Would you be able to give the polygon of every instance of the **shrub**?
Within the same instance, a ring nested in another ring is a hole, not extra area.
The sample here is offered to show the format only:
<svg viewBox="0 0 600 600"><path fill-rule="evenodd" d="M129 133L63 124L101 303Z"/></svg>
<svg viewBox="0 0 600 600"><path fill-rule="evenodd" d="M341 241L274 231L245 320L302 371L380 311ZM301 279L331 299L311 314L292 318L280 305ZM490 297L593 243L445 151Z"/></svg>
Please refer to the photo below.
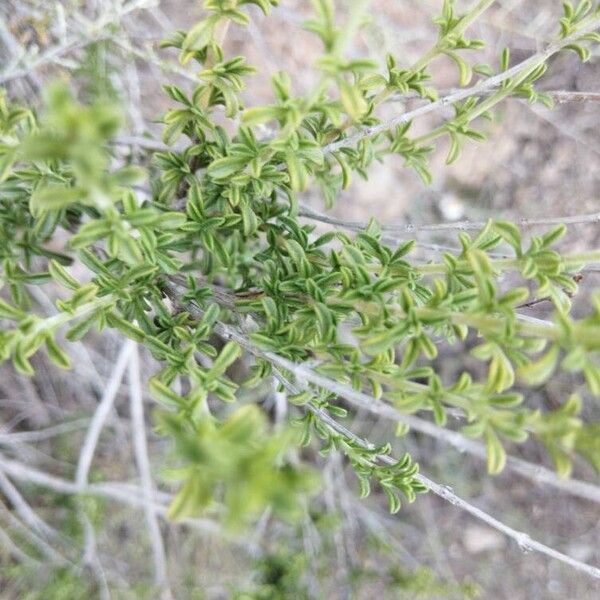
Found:
<svg viewBox="0 0 600 600"><path fill-rule="evenodd" d="M421 262L413 257L416 243L396 228L372 220L364 226L336 222L302 203L302 191L316 187L329 208L356 175L366 179L373 163L390 154L430 184L429 156L447 141L447 164L459 160L463 146L485 140L483 121L508 97L552 105L552 95L536 89L552 55L573 50L586 61L590 43L597 42L600 11L588 0L565 2L556 35L545 49L516 64L504 48L494 66L478 64L471 57L485 42L469 37L469 28L494 1L482 0L460 13L453 0L443 1L437 43L412 66L389 54L378 61L347 57L346 46L364 24L369 2L356 0L343 21L336 17L332 0L317 0L305 27L319 39L324 50L315 65L317 83L309 94L295 95L289 73L273 76L273 100L269 105L245 107L242 94L254 69L243 56L228 56L222 45L230 27L247 27L251 3L268 16L276 0L206 0L204 20L163 42L190 72L200 71L191 94L176 85L164 85L173 106L164 117L163 149L149 143L152 164L121 164L113 148L123 124L118 105L103 95L82 103L62 84L50 88L43 113L0 97L0 251L4 291L0 306L0 357L25 376L34 374L31 358L41 350L60 368L72 367L68 342L83 339L90 330L112 328L146 348L163 366L147 384L158 406L153 419L158 432L173 439L172 477L181 484L169 512L173 519L196 517L212 505L229 525L237 528L259 517L267 507L289 520L303 513L306 495L316 491L318 475L306 447L340 452L355 470L361 497L375 488L384 492L393 513L428 489L511 535L526 547L553 552L479 511L421 473L409 453L394 458L391 443L374 444L351 431L343 421L358 409L394 420L400 438L411 428L481 456L484 446L489 474L501 473L507 463L506 445L533 439L547 450L561 479L569 476L577 452L598 467L597 424L581 419L582 400L574 394L553 411L534 408L523 399L527 389L550 382L557 371L566 371L585 382L590 396L600 396L600 296L593 295L586 317L571 315L571 301L583 266L600 262L600 250L567 255L560 248L564 224L525 240L517 223L491 220L474 233L460 232L456 250L444 252L439 262ZM275 428L260 403L239 401L237 391L274 382L291 404L287 425ZM455 381L444 381L434 366L440 345L463 349L466 340L484 375L465 369ZM38 285L59 285L64 293L52 316L39 315L32 307L29 289ZM443 56L456 64L459 88L442 94L429 75L430 64ZM455 113L425 133L412 134L413 121L450 106ZM379 108L397 96L421 100L416 108L383 119ZM524 317L519 308L543 299L554 306L551 322ZM334 223L335 227L320 236L305 219ZM542 472L514 458L511 464L524 475ZM448 414L461 417L459 432L448 425ZM571 560L576 567L598 577L598 570ZM546 479L559 488L568 485L544 471Z"/></svg>

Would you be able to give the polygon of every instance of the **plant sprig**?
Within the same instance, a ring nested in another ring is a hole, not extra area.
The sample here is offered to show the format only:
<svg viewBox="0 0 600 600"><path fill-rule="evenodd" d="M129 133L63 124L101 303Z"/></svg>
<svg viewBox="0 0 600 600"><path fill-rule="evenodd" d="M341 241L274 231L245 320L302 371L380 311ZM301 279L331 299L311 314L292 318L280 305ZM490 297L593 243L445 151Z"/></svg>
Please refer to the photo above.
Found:
<svg viewBox="0 0 600 600"><path fill-rule="evenodd" d="M422 264L411 258L414 243L386 244L377 223L351 237L337 229L321 235L298 220L298 194L314 183L330 206L356 173L367 178L370 165L387 153L397 155L427 183L431 181L428 159L438 138L449 137L448 163L458 160L465 142L485 139L476 122L509 96L549 104L549 98L534 87L545 72L549 55L573 49L585 60L587 44L598 41L599 10L585 0L575 7L566 1L556 42L515 69L507 49L502 52L494 91L487 96L463 90L450 119L419 137L410 137L410 118L390 125L378 118L376 109L390 94L415 92L434 107L442 106L426 69L442 54L457 64L461 86L490 71L468 61L464 51L482 48L483 42L465 37L468 29L494 1L481 0L459 15L452 0L444 1L436 44L414 65L403 68L397 57L387 56L383 70L372 60L346 57L346 47L363 24L367 2L356 3L343 26L338 23L332 0L318 0L306 28L320 38L323 48L316 88L305 95L295 95L289 73L274 76L272 104L246 107L241 96L254 69L243 56L228 57L223 46L228 26L248 26L247 4L256 4L266 16L277 1L207 0L207 16L187 32L178 32L162 46L178 50L181 63L198 66L198 83L188 94L173 84L164 88L174 106L164 117L163 141L172 149L154 152L151 170L116 164L109 147L120 127L120 112L103 101L84 106L61 86L51 89L43 118L0 97L0 281L8 290L0 305L0 360L11 360L20 373L33 374L30 358L43 346L58 367L71 364L59 335L65 325L67 340L79 340L92 329L114 328L145 346L163 367L148 384L162 412L157 417L162 432L175 440L177 468L172 474L183 486L172 508L173 517L187 517L221 502L234 525L256 517L266 505L274 505L283 516L297 515L302 496L312 490L312 475L292 460L293 450L317 436L323 452L340 449L355 470L363 496L374 481L386 494L393 512L424 489L410 455L391 465L377 458L388 455L391 441L365 448L326 423L325 414L344 418L348 412L335 393L312 385L290 396L302 434L273 432L257 406L234 407L240 390L278 375L264 355L250 358L238 344L219 341L218 323L253 322L248 338L262 351L299 364L311 363L316 373L371 395L405 414L431 413L437 425L446 427L448 413L461 417L461 432L486 442L489 473L501 472L506 462L505 445L535 437L548 451L560 475L569 475L576 452L598 466L597 445L590 433L597 424L582 422L580 399L575 394L552 412L529 407L522 390L545 384L559 368L578 377L592 395L600 396L600 302L595 295L587 317L575 318L569 313L580 267L600 260L599 250L567 256L556 246L566 229L560 226L526 242L514 223L490 221L476 236L459 234L460 250L443 254L442 262ZM484 367L446 382L435 370L440 345L458 345L478 340L471 353ZM33 313L28 287L56 283L67 298L56 302L57 314L45 317ZM523 321L518 309L525 301L548 297L556 310L551 322ZM508 290L499 275L510 268L522 283ZM135 186L150 178L152 195L145 200ZM502 245L515 256L496 258L492 251ZM68 240L58 251L51 243L64 234ZM266 124L275 129L265 138L257 128ZM200 307L201 315L189 311L190 304ZM173 298L174 281L182 294ZM295 373L282 372L284 382Z"/></svg>

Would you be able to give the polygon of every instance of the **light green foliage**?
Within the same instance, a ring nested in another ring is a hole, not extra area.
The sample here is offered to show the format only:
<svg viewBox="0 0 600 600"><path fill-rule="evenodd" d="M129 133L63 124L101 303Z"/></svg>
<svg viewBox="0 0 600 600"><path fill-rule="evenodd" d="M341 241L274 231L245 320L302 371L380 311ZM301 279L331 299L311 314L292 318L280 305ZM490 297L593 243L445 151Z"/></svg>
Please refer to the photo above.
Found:
<svg viewBox="0 0 600 600"><path fill-rule="evenodd" d="M193 516L218 499L218 487L224 488L223 502L226 522L232 526L242 524L247 518L258 517L266 505L271 506L279 516L292 517L301 509L295 502L295 495L311 490L311 477L281 460L292 440L288 434L267 436L266 418L255 405L249 405L237 410L220 425L208 417L203 419L196 428L190 429L187 421L169 413L159 415L159 431L173 436L176 440L176 456L186 466L172 472L172 476L186 482L171 506L170 518L177 519Z"/></svg>
<svg viewBox="0 0 600 600"><path fill-rule="evenodd" d="M547 448L561 475L570 473L572 453L578 452L598 467L597 425L580 421L581 400L573 397L552 413L531 408L514 385L541 386L559 369L575 373L594 396L600 396L600 296L583 319L570 315L570 295L578 288L573 277L585 263L600 261L600 252L564 256L557 245L565 230L562 226L525 241L515 224L491 221L477 236L459 234L460 250L444 254L440 263L420 264L412 258L413 242L386 244L376 222L354 237L337 230L320 236L298 220L298 193L311 185L319 186L326 205L331 206L354 173L367 178L370 165L388 154L397 155L427 183L433 179L427 161L439 138L449 137L448 163L459 159L464 144L483 140L479 118L490 118L492 109L510 95L548 104L549 98L534 87L546 68L545 56L501 80L488 96L473 95L453 105L455 114L440 127L415 138L407 120L386 128L377 115L377 107L392 94L416 94L427 104L438 97L427 70L432 61L444 56L456 63L460 86L481 81L491 68L470 63L469 52L484 44L467 36L467 28L492 2L479 2L462 14L451 0L444 1L437 44L414 65L402 65L402 57L384 56L381 64L345 56L345 43L363 24L368 2L355 2L344 23L337 17L332 0L317 0L306 26L322 43L318 85L304 96L295 95L287 73L273 77L273 101L266 106L245 107L240 95L254 70L244 57L227 57L221 44L228 28L248 25L247 4L257 4L267 15L277 1L209 0L206 18L163 44L178 51L181 62L198 72L198 83L189 94L173 84L164 87L174 106L165 116L164 143L183 147L156 153L149 174L132 165L113 167L109 143L120 127L119 113L106 101L84 106L60 86L49 91L46 112L40 119L0 97L0 235L1 283L6 289L0 305L0 355L22 373L33 373L29 358L44 345L57 366L69 367L68 353L55 336L67 324L67 340L81 339L91 328L113 327L144 345L164 366L148 385L162 410L157 419L159 431L174 438L173 473L183 486L170 512L175 519L193 515L217 502L229 523L240 524L270 505L286 516L299 515L303 496L313 488L313 476L291 459L293 447L318 439L324 453L338 448L354 467L364 497L374 483L386 493L392 512L425 490L409 454L390 467L379 460L392 446L369 449L321 418L323 414L342 420L348 413L334 393L313 386L291 395L295 421L304 435L274 432L257 406L235 406L237 388L282 375L270 364L269 351L296 362L308 362L318 373L389 402L404 413L431 413L437 425L446 426L449 411L463 414L462 433L486 441L490 473L500 472L506 463L506 443L521 443L532 435ZM567 47L587 58L586 44L598 37L586 31L600 11L584 0L575 8L567 1L553 53ZM478 340L471 354L485 366L482 379L465 370L455 381L444 381L432 367L441 343L457 345L468 337ZM58 302L56 315L44 318L31 313L27 288L51 282L60 285L68 299ZM240 329L254 348L252 373L240 376L241 346L221 343L223 323ZM516 308L528 300L548 297L555 306L552 323L520 320ZM150 177L153 196L143 201L133 184ZM523 282L507 290L500 276L510 270ZM76 260L88 269L81 282L70 267ZM58 251L48 244L67 232L68 243ZM231 137L222 126L222 109L236 129ZM498 62L501 75L510 68L507 49ZM261 124L273 128L268 136L258 132ZM351 327L353 343L339 333ZM510 255L498 259L495 248Z"/></svg>

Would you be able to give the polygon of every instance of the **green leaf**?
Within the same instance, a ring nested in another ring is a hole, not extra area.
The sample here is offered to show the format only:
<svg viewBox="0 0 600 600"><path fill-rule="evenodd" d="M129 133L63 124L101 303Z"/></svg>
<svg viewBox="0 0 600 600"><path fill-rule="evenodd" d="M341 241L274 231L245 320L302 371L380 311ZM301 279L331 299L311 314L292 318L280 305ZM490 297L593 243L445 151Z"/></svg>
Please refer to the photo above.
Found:
<svg viewBox="0 0 600 600"><path fill-rule="evenodd" d="M213 38L215 26L216 26L220 19L218 16L214 15L200 21L189 30L183 42L182 47L183 50L201 50L210 44Z"/></svg>
<svg viewBox="0 0 600 600"><path fill-rule="evenodd" d="M383 490L387 496L389 507L390 514L394 514L398 513L401 508L401 502L399 494L397 490L392 487L388 485L382 485Z"/></svg>
<svg viewBox="0 0 600 600"><path fill-rule="evenodd" d="M72 204L80 201L86 197L87 193L83 188L75 187L70 187L54 185L36 189L32 195L30 201L30 209L34 214L38 214L42 211L60 210Z"/></svg>
<svg viewBox="0 0 600 600"><path fill-rule="evenodd" d="M241 170L242 170L249 161L248 157L237 157L225 157L214 161L207 167L207 173L214 179L218 180L227 178Z"/></svg>
<svg viewBox="0 0 600 600"><path fill-rule="evenodd" d="M69 369L71 366L71 362L70 358L58 345L55 340L52 336L48 336L45 341L48 354L49 358L59 367L65 369Z"/></svg>
<svg viewBox="0 0 600 600"><path fill-rule="evenodd" d="M139 343L145 342L146 335L144 331L129 321L113 313L109 313L106 317L109 325L119 330L129 338Z"/></svg>
<svg viewBox="0 0 600 600"><path fill-rule="evenodd" d="M90 245L99 239L106 237L111 233L111 225L107 220L102 219L91 221L82 226L77 233L70 238L69 245L71 248L76 249L82 248Z"/></svg>
<svg viewBox="0 0 600 600"><path fill-rule="evenodd" d="M247 203L243 203L241 210L242 211L243 231L245 236L249 237L253 235L257 232L259 225L258 219L256 215Z"/></svg>
<svg viewBox="0 0 600 600"><path fill-rule="evenodd" d="M23 319L26 315L26 313L20 309L9 304L0 298L0 318L4 318L14 320L19 320Z"/></svg>
<svg viewBox="0 0 600 600"><path fill-rule="evenodd" d="M333 340L335 333L335 326L331 310L324 304L316 301L313 307L316 315L318 332L322 342L327 342Z"/></svg>
<svg viewBox="0 0 600 600"><path fill-rule="evenodd" d="M450 145L448 153L446 159L446 164L449 165L456 161L459 158L461 150L461 144L458 136L454 133L450 133Z"/></svg>
<svg viewBox="0 0 600 600"><path fill-rule="evenodd" d="M300 192L306 189L308 182L308 174L303 163L299 158L297 154L291 152L286 154L285 158L290 180L290 185L293 191Z"/></svg>
<svg viewBox="0 0 600 600"><path fill-rule="evenodd" d="M500 473L504 469L506 462L506 453L498 437L492 429L488 428L485 433L485 437L487 453L487 468L489 473L493 475Z"/></svg>
<svg viewBox="0 0 600 600"><path fill-rule="evenodd" d="M95 323L95 318L88 318L81 321L68 330L65 336L67 340L72 341L78 341L82 339L89 331L93 327Z"/></svg>
<svg viewBox="0 0 600 600"><path fill-rule="evenodd" d="M547 448L552 459L558 475L561 479L566 479L571 475L573 464L571 459L568 453L555 445L551 445Z"/></svg>
<svg viewBox="0 0 600 600"><path fill-rule="evenodd" d="M513 223L505 222L494 222L493 227L494 232L501 236L515 251L517 256L521 256L522 252L521 245L521 234L518 228Z"/></svg>
<svg viewBox="0 0 600 600"><path fill-rule="evenodd" d="M461 87L467 86L470 82L472 78L473 72L471 66L460 56L457 53L449 51L445 53L454 61L458 68L459 72L459 83Z"/></svg>
<svg viewBox="0 0 600 600"><path fill-rule="evenodd" d="M360 477L358 478L360 494L359 495L361 499L363 499L369 496L371 490L370 487L370 483L368 478L366 477Z"/></svg>
<svg viewBox="0 0 600 600"><path fill-rule="evenodd" d="M492 266L489 258L486 253L475 248L472 248L468 251L467 256L468 260L475 274L480 277L485 278L493 273Z"/></svg>
<svg viewBox="0 0 600 600"><path fill-rule="evenodd" d="M154 398L160 403L170 407L178 408L184 405L184 399L173 391L173 390L162 382L156 377L152 377L149 382L149 389Z"/></svg>
<svg viewBox="0 0 600 600"><path fill-rule="evenodd" d="M345 79L340 79L339 85L340 89L340 99L345 110L353 121L360 121L367 111L368 109L368 104L357 87L350 84Z"/></svg>
<svg viewBox="0 0 600 600"><path fill-rule="evenodd" d="M157 229L165 230L169 230L178 229L183 226L186 222L186 215L182 213L176 212L166 212L162 213L159 213L156 225Z"/></svg>
<svg viewBox="0 0 600 600"><path fill-rule="evenodd" d="M502 350L495 349L489 368L486 389L491 392L496 393L500 393L511 387L514 383L514 373L512 365Z"/></svg>
<svg viewBox="0 0 600 600"><path fill-rule="evenodd" d="M529 295L529 289L522 287L512 289L498 299L498 304L509 307L515 306L524 303L528 299Z"/></svg>
<svg viewBox="0 0 600 600"><path fill-rule="evenodd" d="M174 521L178 521L190 517L196 516L205 507L209 504L212 497L212 490L203 484L200 478L192 476L177 494L170 506L168 512L168 518Z"/></svg>
<svg viewBox="0 0 600 600"><path fill-rule="evenodd" d="M70 275L66 269L55 260L51 260L48 267L49 272L52 278L58 283L69 289L74 290L78 289L80 287L80 283L76 279Z"/></svg>
<svg viewBox="0 0 600 600"><path fill-rule="evenodd" d="M245 125L256 125L277 119L279 112L276 107L266 106L261 107L253 107L245 110L242 115L242 120Z"/></svg>
<svg viewBox="0 0 600 600"><path fill-rule="evenodd" d="M241 356L242 350L238 344L234 342L228 342L223 348L215 361L209 371L208 377L212 379L224 374L227 369Z"/></svg>
<svg viewBox="0 0 600 600"><path fill-rule="evenodd" d="M543 355L540 359L531 362L519 368L517 374L521 380L530 385L539 385L545 382L552 374L556 366L560 352L558 345L553 345L548 352Z"/></svg>
<svg viewBox="0 0 600 600"><path fill-rule="evenodd" d="M13 363L16 370L20 373L27 376L33 376L35 373L33 368L27 357L34 352L27 352L22 343L20 343L16 346L13 358Z"/></svg>
<svg viewBox="0 0 600 600"><path fill-rule="evenodd" d="M587 384L592 394L597 397L600 397L600 369L595 365L589 362L583 367L583 373Z"/></svg>

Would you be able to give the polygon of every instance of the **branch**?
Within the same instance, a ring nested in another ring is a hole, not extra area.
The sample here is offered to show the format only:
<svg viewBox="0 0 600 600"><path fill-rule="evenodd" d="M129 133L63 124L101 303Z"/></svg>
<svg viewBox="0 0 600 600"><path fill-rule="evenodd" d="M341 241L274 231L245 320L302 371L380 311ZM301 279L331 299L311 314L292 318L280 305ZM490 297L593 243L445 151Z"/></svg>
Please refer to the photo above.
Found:
<svg viewBox="0 0 600 600"><path fill-rule="evenodd" d="M4 473L0 473L0 489L4 495L10 502L14 509L26 524L37 533L42 535L44 538L53 540L63 542L62 538L58 532L39 517Z"/></svg>
<svg viewBox="0 0 600 600"><path fill-rule="evenodd" d="M405 224L389 225L381 224L380 228L382 232L411 234L417 232L430 232L455 230L462 231L479 231L485 226L486 222L468 221L460 221L426 225ZM532 219L523 218L514 220L515 224L524 229L542 226L584 224L600 224L600 213L585 214L559 217ZM301 205L298 211L298 215L309 219L344 228L353 231L364 231L368 226L367 222L347 221L321 213L305 205Z"/></svg>
<svg viewBox="0 0 600 600"><path fill-rule="evenodd" d="M8 534L0 526L0 546L14 558L14 559L26 564L33 566L40 566L39 560L38 561L21 550Z"/></svg>
<svg viewBox="0 0 600 600"><path fill-rule="evenodd" d="M165 550L156 511L153 506L154 487L152 477L147 445L138 350L137 345L135 345L129 359L128 372L128 378L130 389L131 424L135 457L140 476L143 503L145 515L152 547L155 575L155 582L161 591L161 600L169 600L173 597L169 587Z"/></svg>
<svg viewBox="0 0 600 600"><path fill-rule="evenodd" d="M558 104L577 103L583 104L584 103L600 103L600 92L560 90L543 90L543 93L551 97L554 102ZM402 94L404 93L397 93L385 101L388 102L402 102L408 100L416 100L423 98L416 93ZM440 92L441 96L446 96L468 88L455 88L446 90ZM495 93L495 90L491 89L476 94L482 97L487 97ZM524 102L528 102L525 98L521 98L513 96L509 98Z"/></svg>
<svg viewBox="0 0 600 600"><path fill-rule="evenodd" d="M0 512L5 514L10 524L16 529L35 547L53 564L65 567L71 566L73 564L59 553L42 538L37 535L27 527L0 501ZM0 463L3 460L0 456Z"/></svg>
<svg viewBox="0 0 600 600"><path fill-rule="evenodd" d="M361 129L355 134L323 147L323 152L328 155L343 148L353 147L363 139L372 137L417 118L471 97L476 96L498 87L503 82L528 69L535 67L563 49L567 46L575 42L584 35L593 31L600 26L600 17L596 17L575 33L551 44L544 50L534 54L527 59L507 70L492 77L486 78L474 86L459 90L443 97L436 101L420 107L412 111L405 112L377 125Z"/></svg>
<svg viewBox="0 0 600 600"><path fill-rule="evenodd" d="M596 92L575 91L555 90L553 91L544 91L544 93L549 94L555 102L560 104L565 103L600 103L600 93Z"/></svg>
<svg viewBox="0 0 600 600"><path fill-rule="evenodd" d="M105 388L102 398L90 423L77 465L75 479L75 486L82 491L87 485L89 472L97 444L102 430L114 403L122 378L130 357L135 347L135 342L128 340L122 346L108 383ZM101 599L106 600L110 598L107 582L96 551L96 542L94 528L83 507L80 503L78 510L84 530L84 540L85 548L82 560L91 567L100 585Z"/></svg>
<svg viewBox="0 0 600 600"><path fill-rule="evenodd" d="M21 431L13 433L0 433L0 445L9 445L22 444L41 441L85 428L89 424L90 420L85 418L62 423L39 430L35 431Z"/></svg>
<svg viewBox="0 0 600 600"><path fill-rule="evenodd" d="M273 353L263 351L255 347L247 338L232 327L218 322L215 326L215 332L222 338L234 341L255 356L266 359L274 365L293 374L299 381L307 381L346 399L356 406L375 414L408 424L413 429L442 440L458 448L485 458L485 449L481 444L466 439L458 433L447 430L414 416L401 413L394 408L362 393L321 375L302 365L295 364ZM531 539L524 533L515 531L457 497L435 482L423 478L423 482L436 494L469 512L492 526L496 523L502 526L496 528L519 542L522 547L528 547L557 559L593 576L600 578L600 570L575 560ZM546 483L562 490L596 502L600 502L600 489L588 483L577 481L561 481L551 471L515 458L509 458L508 463L516 472L526 477ZM324 412L324 422L330 425L336 422ZM192 306L190 311L201 317L202 311ZM177 291L171 299L177 301ZM349 430L343 428L346 433L351 434Z"/></svg>
<svg viewBox="0 0 600 600"><path fill-rule="evenodd" d="M88 495L106 498L134 507L144 507L143 492L138 487L123 483L111 482L88 484L82 488L71 481L56 477L32 468L20 462L0 457L0 470L16 480L46 488L62 494L71 495ZM199 530L228 537L227 532L223 531L219 524L209 519L200 519L196 518L181 520L180 525L187 525ZM152 503L153 510L171 525L175 524L167 520L168 507L167 503L171 502L175 496L163 492L158 495L160 500ZM229 536L229 540L244 546L243 540Z"/></svg>
<svg viewBox="0 0 600 600"><path fill-rule="evenodd" d="M536 551L566 564L577 570L600 580L600 569L577 560L533 539L526 533L513 529L499 520L464 500L452 492L448 487L437 483L418 472L414 477L425 485L435 494L453 505L458 507L516 541L523 551ZM361 438L337 422L324 410L309 406L309 410L318 416L330 427L345 437L364 448L370 450L376 449L373 444ZM377 459L386 465L393 466L397 463L396 459L389 455L378 455ZM288 383L290 393L299 393L298 389Z"/></svg>
<svg viewBox="0 0 600 600"><path fill-rule="evenodd" d="M172 152L175 148L167 145L162 142L148 137L123 135L115 138L111 143L116 146L137 147L151 151L162 152Z"/></svg>
<svg viewBox="0 0 600 600"><path fill-rule="evenodd" d="M444 442L462 452L467 452L486 461L487 452L485 446L479 442L467 438L458 432L443 428L417 416L404 414L392 406L336 381L321 375L304 365L294 363L273 353L261 350L244 335L231 326L218 322L214 330L221 337L234 341L254 356L268 360L273 365L289 372L301 381L307 381L342 397L355 406L381 417L408 425L411 429ZM565 493L600 504L600 487L583 481L573 479L565 480L559 479L553 471L517 458L508 456L507 465L518 474L533 481L546 484ZM176 306L180 306L180 299L186 290L185 286L169 282L163 289ZM183 308L196 318L202 318L203 311L191 302ZM546 323L521 314L521 318L537 323Z"/></svg>
<svg viewBox="0 0 600 600"><path fill-rule="evenodd" d="M75 480L75 484L81 487L85 487L88 481L88 476L94 454L102 429L115 400L121 381L131 355L135 347L135 342L128 340L122 346L109 381L106 386L102 398L92 419L83 445L80 454L77 466Z"/></svg>
<svg viewBox="0 0 600 600"><path fill-rule="evenodd" d="M600 579L600 568L586 564L543 544L531 538L527 533L512 529L494 517L472 505L456 495L446 487L437 483L418 473L417 478L438 496L468 513L509 537L515 540L523 551L536 551L570 566L576 570L586 574L596 579Z"/></svg>

